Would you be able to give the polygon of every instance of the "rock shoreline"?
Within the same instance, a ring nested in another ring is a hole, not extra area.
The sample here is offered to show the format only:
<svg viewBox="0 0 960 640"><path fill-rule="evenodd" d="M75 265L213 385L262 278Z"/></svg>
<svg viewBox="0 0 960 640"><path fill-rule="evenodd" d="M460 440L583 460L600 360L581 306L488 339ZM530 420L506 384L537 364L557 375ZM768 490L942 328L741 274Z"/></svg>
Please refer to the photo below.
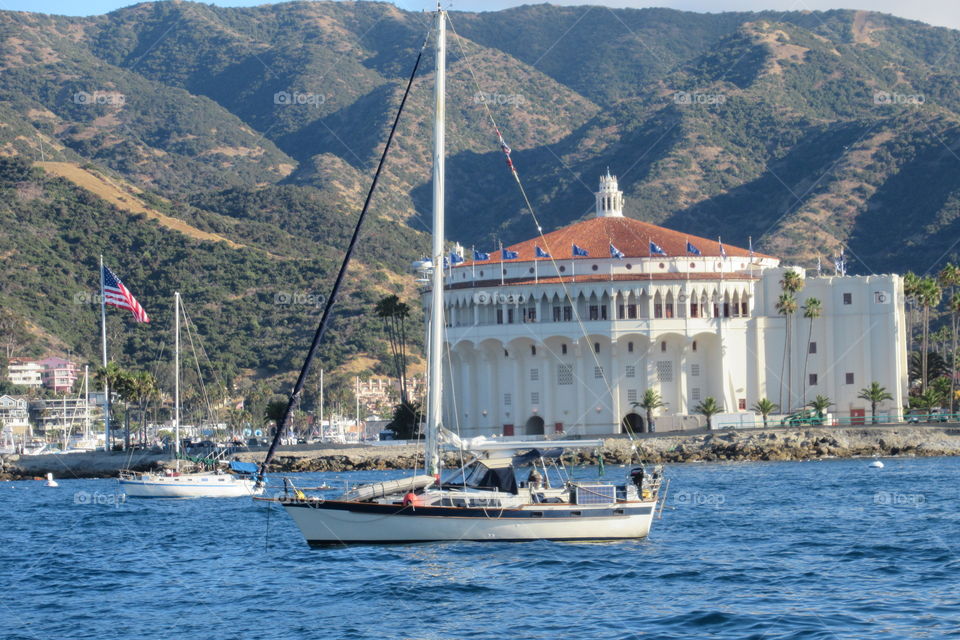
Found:
<svg viewBox="0 0 960 640"><path fill-rule="evenodd" d="M960 426L897 425L848 428L780 428L764 430L720 431L699 434L646 436L636 441L637 449L645 463L745 462L750 461L791 461L838 458L873 457L931 457L960 455ZM157 469L172 464L166 454L152 453L128 454L95 452L83 454L32 456L6 456L0 469L0 481L43 477L48 471L61 478L116 477L121 468L140 470ZM280 451L270 468L273 473L401 469L412 469L423 465L422 456L413 445L393 446L357 446L298 451ZM631 464L631 442L625 438L611 438L604 441L604 461L608 464ZM573 452L564 459L578 464L595 464L594 452ZM240 452L235 456L242 461L260 462L266 452ZM454 454L446 454L445 464L452 466L459 462Z"/></svg>

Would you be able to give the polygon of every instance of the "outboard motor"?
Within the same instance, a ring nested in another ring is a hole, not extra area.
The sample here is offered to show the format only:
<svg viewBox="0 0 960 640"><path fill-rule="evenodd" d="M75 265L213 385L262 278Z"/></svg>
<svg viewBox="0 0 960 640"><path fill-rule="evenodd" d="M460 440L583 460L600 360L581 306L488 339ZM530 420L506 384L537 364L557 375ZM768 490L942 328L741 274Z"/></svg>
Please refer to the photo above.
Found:
<svg viewBox="0 0 960 640"><path fill-rule="evenodd" d="M642 491L643 483L645 475L645 471L643 467L636 467L630 470L630 476L631 482L638 488L638 492Z"/></svg>

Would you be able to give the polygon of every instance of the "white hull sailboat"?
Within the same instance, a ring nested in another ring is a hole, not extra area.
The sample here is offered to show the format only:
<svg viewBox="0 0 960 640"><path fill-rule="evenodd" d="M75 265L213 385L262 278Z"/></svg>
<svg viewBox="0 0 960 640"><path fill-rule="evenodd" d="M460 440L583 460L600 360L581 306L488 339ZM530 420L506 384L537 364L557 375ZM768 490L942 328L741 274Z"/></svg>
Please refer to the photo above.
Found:
<svg viewBox="0 0 960 640"><path fill-rule="evenodd" d="M446 13L438 8L436 26L435 116L433 178L432 272L428 327L427 417L425 432L425 474L356 488L335 500L309 496L286 480L284 496L275 500L289 513L310 546L335 544L455 541L608 540L641 538L648 535L658 502L661 477L659 468L649 475L642 466L632 468L623 484L578 481L568 474L562 462L563 451L575 449L599 450L603 442L583 440L534 442L464 442L441 425L442 361L444 353L444 194L445 31ZM287 414L297 400L338 289L367 209L365 205L316 335L287 407ZM468 462L441 479L440 443L459 452ZM262 466L260 476L269 463L288 416L278 426L278 435ZM518 475L528 466L532 466L527 482L517 482ZM388 139L380 166L390 147L396 124ZM400 107L401 113L409 91L409 82ZM379 176L379 167L371 191Z"/></svg>
<svg viewBox="0 0 960 640"><path fill-rule="evenodd" d="M219 470L194 473L179 473L180 433L180 395L179 391L180 373L180 296L178 291L175 295L175 308L174 321L175 325L174 394L174 454L177 468L163 472L137 472L123 469L120 473L119 486L127 496L142 498L184 498L217 497L231 498L258 495L263 492L263 485L252 478L257 466L250 463L232 462L230 466L235 473L226 473Z"/></svg>
<svg viewBox="0 0 960 640"><path fill-rule="evenodd" d="M257 489L255 479L224 473L211 472L207 473L169 474L149 472L142 473L122 472L120 478L120 485L127 496L143 498L184 498L217 497L232 498L259 495L263 489Z"/></svg>

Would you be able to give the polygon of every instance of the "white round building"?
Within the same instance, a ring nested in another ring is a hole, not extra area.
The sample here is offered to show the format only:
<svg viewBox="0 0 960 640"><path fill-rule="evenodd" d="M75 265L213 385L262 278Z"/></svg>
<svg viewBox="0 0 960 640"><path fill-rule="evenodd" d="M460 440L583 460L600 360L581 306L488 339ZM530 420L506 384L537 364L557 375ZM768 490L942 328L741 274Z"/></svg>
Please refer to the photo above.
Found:
<svg viewBox="0 0 960 640"><path fill-rule="evenodd" d="M833 416L861 421L869 414L869 404L856 396L875 380L895 397L882 407L883 413L899 418L907 387L906 346L902 278L897 275L808 277L796 298L800 308L811 297L822 301L822 316L809 322L801 309L790 319L791 347L785 348L788 321L775 309L786 267L776 258L622 216L623 198L614 176L601 177L595 217L489 254L471 256L450 268L445 288L446 343L444 424L464 435L610 434L622 431L626 423L636 431L646 431L645 411L634 407L647 389L657 389L666 405L656 419L658 432L697 424L696 405L712 396L727 414L747 412L760 398L768 398L788 412L820 394L831 398ZM792 267L803 278L804 268Z"/></svg>

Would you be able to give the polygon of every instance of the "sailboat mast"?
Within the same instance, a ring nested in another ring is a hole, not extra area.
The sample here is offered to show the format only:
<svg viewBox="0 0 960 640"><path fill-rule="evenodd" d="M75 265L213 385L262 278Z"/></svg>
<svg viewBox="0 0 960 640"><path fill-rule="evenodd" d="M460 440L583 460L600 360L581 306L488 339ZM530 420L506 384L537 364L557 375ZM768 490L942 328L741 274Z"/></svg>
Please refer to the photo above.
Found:
<svg viewBox="0 0 960 640"><path fill-rule="evenodd" d="M180 440L180 330L180 296L179 292L175 292L175 346L174 369L175 386L174 391L174 449L177 467L179 468Z"/></svg>
<svg viewBox="0 0 960 640"><path fill-rule="evenodd" d="M433 171L432 270L431 313L429 324L429 344L427 422L425 442L425 468L427 475L439 475L438 435L441 419L442 354L443 344L443 318L444 197L445 145L445 14L438 5L437 16L435 88L435 118Z"/></svg>

